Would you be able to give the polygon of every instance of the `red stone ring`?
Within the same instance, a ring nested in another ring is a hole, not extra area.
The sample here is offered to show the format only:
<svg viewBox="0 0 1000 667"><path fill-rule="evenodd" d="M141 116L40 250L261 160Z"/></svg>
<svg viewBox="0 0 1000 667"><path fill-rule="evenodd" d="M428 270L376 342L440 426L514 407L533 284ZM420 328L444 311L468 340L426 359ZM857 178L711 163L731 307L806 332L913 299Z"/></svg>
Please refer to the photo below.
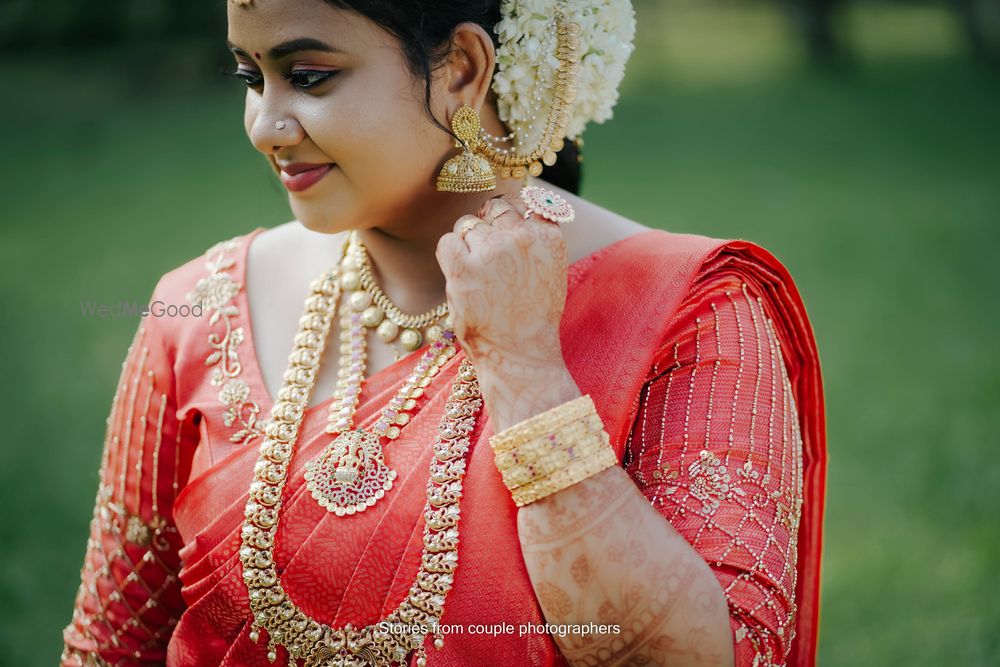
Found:
<svg viewBox="0 0 1000 667"><path fill-rule="evenodd" d="M563 198L552 191L536 186L526 186L521 190L520 195L528 210L524 215L524 219L529 219L533 213L550 222L557 224L564 224L575 220L575 212L571 204Z"/></svg>

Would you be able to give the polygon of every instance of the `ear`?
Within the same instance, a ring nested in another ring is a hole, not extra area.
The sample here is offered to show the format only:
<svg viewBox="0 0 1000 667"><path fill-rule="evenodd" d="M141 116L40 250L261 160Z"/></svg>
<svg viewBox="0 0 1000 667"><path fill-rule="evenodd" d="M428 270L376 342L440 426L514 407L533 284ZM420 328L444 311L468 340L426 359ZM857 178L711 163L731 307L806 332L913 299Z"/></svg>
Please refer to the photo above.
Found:
<svg viewBox="0 0 1000 667"><path fill-rule="evenodd" d="M496 51L492 40L487 32L478 24L467 22L457 26L453 34L450 53L447 61L446 90L449 100L448 104L449 116L463 104L466 104L478 110L482 108L490 89L496 61Z"/></svg>

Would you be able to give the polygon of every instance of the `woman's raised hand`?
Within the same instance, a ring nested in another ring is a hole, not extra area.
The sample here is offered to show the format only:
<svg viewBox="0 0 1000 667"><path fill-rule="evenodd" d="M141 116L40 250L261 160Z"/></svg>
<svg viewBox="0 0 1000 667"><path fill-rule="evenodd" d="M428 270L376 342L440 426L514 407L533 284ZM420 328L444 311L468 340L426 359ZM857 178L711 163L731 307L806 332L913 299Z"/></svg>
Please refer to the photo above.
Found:
<svg viewBox="0 0 1000 667"><path fill-rule="evenodd" d="M573 394L566 385L567 380L575 389L562 357L559 328L566 298L568 265L566 244L559 226L534 215L524 219L525 205L517 195L490 199L480 210L478 216L466 215L457 221L453 232L442 236L437 248L437 257L446 279L446 292L455 333L476 370L492 415L500 422L518 421L546 408L548 400L538 395L540 387L553 387L558 395Z"/></svg>

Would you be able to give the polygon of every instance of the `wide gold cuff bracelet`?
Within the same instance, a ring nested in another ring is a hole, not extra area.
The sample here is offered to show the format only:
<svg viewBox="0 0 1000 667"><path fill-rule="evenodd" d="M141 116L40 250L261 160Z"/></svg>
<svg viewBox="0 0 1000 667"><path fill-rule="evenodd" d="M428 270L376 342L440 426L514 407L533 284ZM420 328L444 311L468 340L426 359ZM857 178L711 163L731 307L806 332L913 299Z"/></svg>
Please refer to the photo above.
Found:
<svg viewBox="0 0 1000 667"><path fill-rule="evenodd" d="M617 463L608 435L590 397L582 396L524 421L492 437L489 442L494 450L496 464L518 507L527 505L579 482Z"/></svg>

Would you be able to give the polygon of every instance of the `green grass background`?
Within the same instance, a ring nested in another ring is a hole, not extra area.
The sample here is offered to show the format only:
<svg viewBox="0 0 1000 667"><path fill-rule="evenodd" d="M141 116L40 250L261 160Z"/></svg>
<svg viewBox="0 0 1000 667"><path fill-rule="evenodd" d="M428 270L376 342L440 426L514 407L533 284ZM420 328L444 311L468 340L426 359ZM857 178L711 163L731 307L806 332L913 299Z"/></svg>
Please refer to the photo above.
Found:
<svg viewBox="0 0 1000 667"><path fill-rule="evenodd" d="M940 6L859 6L844 17L853 61L828 73L810 70L782 18L769 6L672 2L641 5L638 46L613 122L587 131L584 196L640 221L673 230L756 240L776 253L795 275L816 329L826 383L830 461L825 538L820 665L994 665L1000 663L1000 537L996 513L1000 505L1000 356L997 352L1000 226L1000 76L971 64L951 16ZM55 664L75 594L93 500L104 425L122 359L137 320L82 318L79 301L146 300L158 277L221 239L290 219L284 194L242 135L240 84L200 77L204 61L195 47L153 44L141 49L14 57L1 60L0 271L3 430L0 487L0 663L20 667Z"/></svg>

